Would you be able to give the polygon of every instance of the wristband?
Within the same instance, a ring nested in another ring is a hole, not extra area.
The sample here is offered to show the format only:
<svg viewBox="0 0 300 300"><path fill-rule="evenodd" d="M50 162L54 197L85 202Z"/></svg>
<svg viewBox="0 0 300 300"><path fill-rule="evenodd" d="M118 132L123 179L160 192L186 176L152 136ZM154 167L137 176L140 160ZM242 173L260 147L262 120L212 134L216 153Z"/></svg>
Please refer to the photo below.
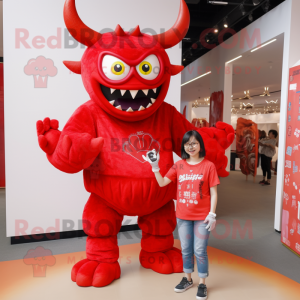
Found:
<svg viewBox="0 0 300 300"><path fill-rule="evenodd" d="M208 213L214 217L216 217L216 214L212 212L210 212Z"/></svg>
<svg viewBox="0 0 300 300"><path fill-rule="evenodd" d="M152 172L156 173L154 172L159 172L160 168L158 167L154 167L152 168Z"/></svg>

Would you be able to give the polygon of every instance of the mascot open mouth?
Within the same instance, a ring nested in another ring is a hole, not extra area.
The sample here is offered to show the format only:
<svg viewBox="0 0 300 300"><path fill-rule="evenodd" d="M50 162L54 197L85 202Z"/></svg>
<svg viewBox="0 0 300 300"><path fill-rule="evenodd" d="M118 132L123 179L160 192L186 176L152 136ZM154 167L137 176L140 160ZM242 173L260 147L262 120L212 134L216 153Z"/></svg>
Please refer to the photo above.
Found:
<svg viewBox="0 0 300 300"><path fill-rule="evenodd" d="M117 109L123 111L129 112L140 111L144 110L152 106L155 102L161 90L161 86L152 89L138 90L127 90L113 89L100 84L101 90L104 96L109 102L112 105Z"/></svg>

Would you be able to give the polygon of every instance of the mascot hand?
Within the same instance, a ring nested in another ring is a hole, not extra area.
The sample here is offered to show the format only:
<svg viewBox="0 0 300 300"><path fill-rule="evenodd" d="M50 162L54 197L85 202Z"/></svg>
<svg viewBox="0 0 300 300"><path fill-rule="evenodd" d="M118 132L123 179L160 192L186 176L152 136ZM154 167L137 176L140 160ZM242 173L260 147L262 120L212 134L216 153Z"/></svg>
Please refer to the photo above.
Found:
<svg viewBox="0 0 300 300"><path fill-rule="evenodd" d="M65 160L69 162L70 164L82 169L88 168L93 162L96 158L102 149L104 141L103 137L93 138L89 133L76 133L69 136L65 134L60 141L59 150L60 155L64 156Z"/></svg>
<svg viewBox="0 0 300 300"><path fill-rule="evenodd" d="M146 154L146 158L143 154L143 159L151 164L153 173L154 172L158 172L160 169L158 164L159 160L159 153L156 153L156 150L154 149L150 151L149 150Z"/></svg>
<svg viewBox="0 0 300 300"><path fill-rule="evenodd" d="M215 227L216 223L216 219L215 215L214 215L210 213L209 213L206 218L205 217L204 223L208 223L208 224L205 228L209 230L207 231L212 231Z"/></svg>
<svg viewBox="0 0 300 300"><path fill-rule="evenodd" d="M54 119L50 120L49 118L45 118L44 121L39 120L36 124L38 139L39 145L42 150L47 154L52 154L55 150L59 140L61 133L62 132L58 130L59 125L58 121Z"/></svg>

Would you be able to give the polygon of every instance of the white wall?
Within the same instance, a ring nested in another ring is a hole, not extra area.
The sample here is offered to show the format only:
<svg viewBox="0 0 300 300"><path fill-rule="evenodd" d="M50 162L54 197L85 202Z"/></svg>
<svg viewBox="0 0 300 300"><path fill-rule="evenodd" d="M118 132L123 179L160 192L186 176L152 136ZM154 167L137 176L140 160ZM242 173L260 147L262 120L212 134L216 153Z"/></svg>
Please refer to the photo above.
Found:
<svg viewBox="0 0 300 300"><path fill-rule="evenodd" d="M286 0L266 14L246 27L246 30L250 39L256 31L260 37L260 43L262 44L281 34L284 34L284 44L282 74L280 120L280 136L284 136L286 131L286 114L288 90L288 76L289 68L299 61L300 57L300 41L299 36L300 20L299 16L300 10L300 0ZM212 93L220 90L224 90L224 105L223 118L225 122L230 123L231 119L232 72L232 64L229 64L229 68L227 74L225 74L225 63L230 60L239 56L258 45L258 41L256 39L253 44L244 43L242 48L240 42L242 41L241 34L245 31L241 31L229 39L195 61L186 68L182 75L182 83L186 82L200 75L197 71L200 66L204 71L208 66L212 71L210 80ZM276 230L281 230L281 219L283 187L284 166L285 138L280 141L278 157L278 169L276 193L275 215L274 226ZM231 45L235 38L238 42L235 46L225 49L225 45ZM229 155L229 149L226 154Z"/></svg>
<svg viewBox="0 0 300 300"><path fill-rule="evenodd" d="M47 1L35 0L10 0L4 2L4 45L5 63L4 67L5 129L7 225L7 236L19 235L15 232L15 220L25 220L28 224L27 234L31 234L32 228L39 226L45 231L48 227L54 226L57 218L60 226L54 231L62 231L62 220L67 219L75 221L75 230L80 228L83 208L89 196L83 185L82 173L70 175L57 170L47 161L45 153L38 147L35 125L36 121L48 117L59 119L61 129L77 107L90 99L83 86L81 76L73 74L63 65L62 60L80 60L85 49L79 47L72 49L51 49L47 46L41 49L32 48L32 39L37 36L42 36L46 38L57 35L57 28L62 28L62 44L64 44L64 27L63 12L64 0ZM117 0L110 2L103 0L77 0L76 5L80 16L85 23L95 30L101 30L105 28L115 28L118 23L127 31L139 24L141 29L146 28L152 28L157 32L164 31L172 27L178 17L180 0L154 0L150 2L146 0ZM34 88L33 77L24 74L24 67L31 58L35 58L40 55L51 58L58 69L57 76L48 78L48 88ZM180 110L180 90L181 74L172 78L169 92L165 100ZM28 42L32 49L26 49L23 45L19 50L15 46L15 28L23 28L28 30L29 34ZM181 64L181 47L178 45L167 51L172 64ZM135 218L130 218L135 223Z"/></svg>
<svg viewBox="0 0 300 300"><path fill-rule="evenodd" d="M210 107L208 106L206 107L204 107L192 108L191 113L192 119L197 118L205 118L208 123L209 121L209 115Z"/></svg>
<svg viewBox="0 0 300 300"><path fill-rule="evenodd" d="M235 129L236 127L238 117L239 118L249 119L251 120L257 124L275 124L280 123L280 113L274 113L270 114L266 114L250 115L232 115L231 118L231 124ZM276 127L275 129L277 130L277 124Z"/></svg>

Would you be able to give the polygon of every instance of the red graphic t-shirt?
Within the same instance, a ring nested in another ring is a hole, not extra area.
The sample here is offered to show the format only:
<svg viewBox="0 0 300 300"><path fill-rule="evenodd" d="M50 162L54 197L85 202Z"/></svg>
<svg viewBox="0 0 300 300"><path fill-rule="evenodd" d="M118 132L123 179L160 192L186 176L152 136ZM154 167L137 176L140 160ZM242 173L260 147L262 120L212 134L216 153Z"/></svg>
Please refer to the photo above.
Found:
<svg viewBox="0 0 300 300"><path fill-rule="evenodd" d="M176 216L181 219L188 220L204 220L210 211L210 188L219 184L220 183L215 166L212 162L204 158L201 162L194 165L188 164L185 160L181 160L175 163L165 176L174 182L177 180L177 199Z"/></svg>

